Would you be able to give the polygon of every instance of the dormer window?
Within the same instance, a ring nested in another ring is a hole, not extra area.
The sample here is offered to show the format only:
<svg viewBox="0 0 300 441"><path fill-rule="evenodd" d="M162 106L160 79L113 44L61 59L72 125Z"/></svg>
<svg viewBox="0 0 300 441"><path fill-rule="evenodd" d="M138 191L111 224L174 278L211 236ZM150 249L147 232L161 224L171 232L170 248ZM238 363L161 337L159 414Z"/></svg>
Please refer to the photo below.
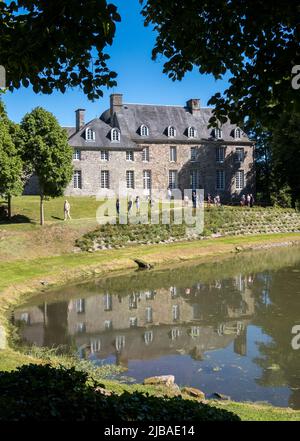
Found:
<svg viewBox="0 0 300 441"><path fill-rule="evenodd" d="M222 130L219 128L215 128L214 131L214 138L217 139L222 139Z"/></svg>
<svg viewBox="0 0 300 441"><path fill-rule="evenodd" d="M241 137L241 130L240 128L236 128L234 131L234 138L236 139L240 139Z"/></svg>
<svg viewBox="0 0 300 441"><path fill-rule="evenodd" d="M193 127L189 127L188 130L188 138L195 138L197 134L196 129Z"/></svg>
<svg viewBox="0 0 300 441"><path fill-rule="evenodd" d="M120 142L120 131L116 128L115 128L111 130L111 141L114 142Z"/></svg>
<svg viewBox="0 0 300 441"><path fill-rule="evenodd" d="M87 128L85 132L85 137L86 141L95 141L95 130L94 132L91 128Z"/></svg>
<svg viewBox="0 0 300 441"><path fill-rule="evenodd" d="M171 126L169 126L168 129L168 137L175 137L176 135L176 131L175 127Z"/></svg>
<svg viewBox="0 0 300 441"><path fill-rule="evenodd" d="M144 137L148 137L149 135L149 128L145 125L144 124L140 126L140 135Z"/></svg>

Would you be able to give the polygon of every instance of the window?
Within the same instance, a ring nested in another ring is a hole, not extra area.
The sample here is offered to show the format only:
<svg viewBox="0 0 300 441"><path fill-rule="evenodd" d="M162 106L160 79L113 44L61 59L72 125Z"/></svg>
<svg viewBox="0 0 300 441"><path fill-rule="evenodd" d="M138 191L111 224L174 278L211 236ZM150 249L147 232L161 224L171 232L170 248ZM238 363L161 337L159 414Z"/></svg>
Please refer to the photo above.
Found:
<svg viewBox="0 0 300 441"><path fill-rule="evenodd" d="M28 324L30 324L30 314L26 312L22 312L24 313L21 313L20 320L25 323Z"/></svg>
<svg viewBox="0 0 300 441"><path fill-rule="evenodd" d="M77 299L75 302L75 308L77 313L84 313L85 311L85 299Z"/></svg>
<svg viewBox="0 0 300 441"><path fill-rule="evenodd" d="M170 290L171 298L176 298L178 295L177 288L176 286L172 286L171 288L170 286Z"/></svg>
<svg viewBox="0 0 300 441"><path fill-rule="evenodd" d="M129 309L137 309L137 305L138 299L136 294L131 294L129 297Z"/></svg>
<svg viewBox="0 0 300 441"><path fill-rule="evenodd" d="M179 320L180 316L179 305L173 305L172 308L172 317L173 321L175 321Z"/></svg>
<svg viewBox="0 0 300 441"><path fill-rule="evenodd" d="M96 352L100 352L101 348L101 340L99 339L95 339L90 341L91 352L92 354Z"/></svg>
<svg viewBox="0 0 300 441"><path fill-rule="evenodd" d="M146 345L150 345L148 344L152 343L153 339L153 331L146 331L144 334L144 341Z"/></svg>
<svg viewBox="0 0 300 441"><path fill-rule="evenodd" d="M126 160L129 161L134 161L134 152L131 150L127 151L126 152Z"/></svg>
<svg viewBox="0 0 300 441"><path fill-rule="evenodd" d="M190 171L190 183L191 189L195 190L200 188L200 171L195 169Z"/></svg>
<svg viewBox="0 0 300 441"><path fill-rule="evenodd" d="M101 173L101 188L104 189L109 189L110 187L110 182L109 171L107 170L102 170Z"/></svg>
<svg viewBox="0 0 300 441"><path fill-rule="evenodd" d="M121 335L117 336L115 341L115 345L117 352L120 352L125 346L125 336L119 336Z"/></svg>
<svg viewBox="0 0 300 441"><path fill-rule="evenodd" d="M73 160L81 160L81 151L79 149L75 149L73 152Z"/></svg>
<svg viewBox="0 0 300 441"><path fill-rule="evenodd" d="M193 127L189 127L188 130L188 137L191 138L195 138L196 136L196 129Z"/></svg>
<svg viewBox="0 0 300 441"><path fill-rule="evenodd" d="M170 170L169 173L169 187L170 189L174 189L177 188L178 177L178 173L177 170Z"/></svg>
<svg viewBox="0 0 300 441"><path fill-rule="evenodd" d="M132 189L136 188L135 187L134 176L134 171L126 171L126 178L127 188Z"/></svg>
<svg viewBox="0 0 300 441"><path fill-rule="evenodd" d="M111 141L114 142L120 142L120 131L116 128L115 128L111 130Z"/></svg>
<svg viewBox="0 0 300 441"><path fill-rule="evenodd" d="M236 139L240 139L241 137L241 130L240 128L236 128L234 132L234 138Z"/></svg>
<svg viewBox="0 0 300 441"><path fill-rule="evenodd" d="M146 307L146 322L148 323L152 323L153 319L153 310L151 306L147 306L149 307Z"/></svg>
<svg viewBox="0 0 300 441"><path fill-rule="evenodd" d="M173 126L169 126L168 129L168 137L175 137L176 135L176 130Z"/></svg>
<svg viewBox="0 0 300 441"><path fill-rule="evenodd" d="M225 174L224 170L217 170L216 173L216 189L219 190L224 190L225 186Z"/></svg>
<svg viewBox="0 0 300 441"><path fill-rule="evenodd" d="M222 139L222 130L218 128L215 128L214 131L214 137L217 139Z"/></svg>
<svg viewBox="0 0 300 441"><path fill-rule="evenodd" d="M196 147L192 147L191 150L191 160L192 162L196 161L197 157L197 151Z"/></svg>
<svg viewBox="0 0 300 441"><path fill-rule="evenodd" d="M145 137L149 136L149 130L147 126L145 125L141 125L140 130L140 135Z"/></svg>
<svg viewBox="0 0 300 441"><path fill-rule="evenodd" d="M235 158L236 158L236 162L243 162L244 160L244 148L236 148L236 152L234 153L236 153Z"/></svg>
<svg viewBox="0 0 300 441"><path fill-rule="evenodd" d="M85 132L85 137L86 141L95 141L95 133L92 129L88 128L87 128Z"/></svg>
<svg viewBox="0 0 300 441"><path fill-rule="evenodd" d="M238 190L242 190L244 187L244 171L242 170L240 170L236 172L235 183L237 191Z"/></svg>
<svg viewBox="0 0 300 441"><path fill-rule="evenodd" d="M80 170L76 170L74 171L73 180L73 185L74 189L81 189L82 187L82 174Z"/></svg>
<svg viewBox="0 0 300 441"><path fill-rule="evenodd" d="M83 322L79 322L77 323L76 324L76 333L85 333L86 331L86 324Z"/></svg>
<svg viewBox="0 0 300 441"><path fill-rule="evenodd" d="M107 293L107 294L104 295L104 311L111 311L112 309L112 295Z"/></svg>
<svg viewBox="0 0 300 441"><path fill-rule="evenodd" d="M217 147L216 150L216 162L221 163L223 163L225 159L225 147Z"/></svg>
<svg viewBox="0 0 300 441"><path fill-rule="evenodd" d="M142 152L142 161L147 162L149 162L150 158L149 160L149 147L145 147Z"/></svg>
<svg viewBox="0 0 300 441"><path fill-rule="evenodd" d="M171 146L170 149L170 162L176 162L177 160L177 150L176 146Z"/></svg>
<svg viewBox="0 0 300 441"><path fill-rule="evenodd" d="M149 190L151 189L151 171L149 170L144 170L143 173L143 188Z"/></svg>
<svg viewBox="0 0 300 441"><path fill-rule="evenodd" d="M180 337L181 333L181 332L179 328L172 328L171 331L171 339L174 340Z"/></svg>
<svg viewBox="0 0 300 441"><path fill-rule="evenodd" d="M109 154L108 150L101 150L100 153L100 157L101 161L109 161Z"/></svg>
<svg viewBox="0 0 300 441"><path fill-rule="evenodd" d="M105 330L109 330L113 328L113 324L112 320L105 320L104 322L104 326Z"/></svg>
<svg viewBox="0 0 300 441"><path fill-rule="evenodd" d="M132 328L137 327L138 323L138 321L137 317L130 317L129 320L129 324L130 328Z"/></svg>

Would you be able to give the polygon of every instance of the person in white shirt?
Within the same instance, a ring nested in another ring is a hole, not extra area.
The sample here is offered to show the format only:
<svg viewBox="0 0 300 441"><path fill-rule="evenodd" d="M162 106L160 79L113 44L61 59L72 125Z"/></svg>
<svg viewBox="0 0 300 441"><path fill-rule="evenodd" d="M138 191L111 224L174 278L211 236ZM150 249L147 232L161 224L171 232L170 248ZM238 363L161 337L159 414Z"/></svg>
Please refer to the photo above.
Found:
<svg viewBox="0 0 300 441"><path fill-rule="evenodd" d="M71 219L70 210L70 204L67 199L66 201L65 199L64 206L64 220L66 221L67 219Z"/></svg>

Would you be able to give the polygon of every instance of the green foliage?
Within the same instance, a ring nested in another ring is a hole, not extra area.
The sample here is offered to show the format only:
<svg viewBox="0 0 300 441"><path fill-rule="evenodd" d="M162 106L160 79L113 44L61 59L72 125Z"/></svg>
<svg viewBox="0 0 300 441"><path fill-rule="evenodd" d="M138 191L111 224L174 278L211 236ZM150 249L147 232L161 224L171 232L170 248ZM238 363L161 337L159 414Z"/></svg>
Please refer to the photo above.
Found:
<svg viewBox="0 0 300 441"><path fill-rule="evenodd" d="M65 189L72 177L73 170L72 161L72 150L68 143L67 135L64 129L60 127L59 123L51 113L40 107L36 107L32 112L25 115L21 123L21 129L23 130L24 142L24 149L23 153L24 161L31 163L34 171L38 177L42 196L57 197L63 195Z"/></svg>
<svg viewBox="0 0 300 441"><path fill-rule="evenodd" d="M21 194L23 187L21 177L23 168L22 161L19 155L12 136L10 132L10 124L6 117L2 117L0 120L0 193L6 196L7 198Z"/></svg>
<svg viewBox="0 0 300 441"><path fill-rule="evenodd" d="M80 87L90 100L103 96L102 88L115 86L116 73L110 70L107 64L109 57L105 52L106 46L111 45L115 34L116 22L120 21L120 17L115 6L104 0L99 1L89 0L52 0L51 2L35 0L31 1L19 0L21 1L0 2L0 38L1 42L0 53L1 64L6 67L7 77L7 86L10 91L23 87L32 86L34 92L50 94L55 89L64 93L67 87Z"/></svg>
<svg viewBox="0 0 300 441"><path fill-rule="evenodd" d="M274 206L278 206L284 208L289 208L292 206L292 202L291 189L288 185L285 185L272 193L271 196L271 202Z"/></svg>
<svg viewBox="0 0 300 441"><path fill-rule="evenodd" d="M44 366L36 365L29 365L19 368L16 372L0 372L0 421L101 421L105 420L126 421L239 421L239 416L225 410L215 408L205 404L183 399L179 397L171 398L162 398L144 395L137 392L131 394L127 392L120 395L105 396L95 390L97 386L102 388L103 385L91 380L86 373L64 368L54 368L49 365Z"/></svg>
<svg viewBox="0 0 300 441"><path fill-rule="evenodd" d="M299 18L297 8L294 3L270 2L263 0L216 0L212 1L200 0L186 0L179 2L171 2L167 0L140 0L144 5L143 13L146 23L153 25L157 33L156 45L153 51L153 59L162 54L167 60L164 65L164 71L173 80L179 80L196 66L201 74L212 74L218 80L226 74L229 79L229 86L222 95L217 92L208 103L216 107L212 121L215 125L218 119L222 124L228 117L234 123L242 124L247 117L248 126L254 128L258 121L267 127L275 125L279 114L295 111L300 106L300 94L291 87L292 67L300 64L300 54L295 50L299 45L299 34L297 30Z"/></svg>

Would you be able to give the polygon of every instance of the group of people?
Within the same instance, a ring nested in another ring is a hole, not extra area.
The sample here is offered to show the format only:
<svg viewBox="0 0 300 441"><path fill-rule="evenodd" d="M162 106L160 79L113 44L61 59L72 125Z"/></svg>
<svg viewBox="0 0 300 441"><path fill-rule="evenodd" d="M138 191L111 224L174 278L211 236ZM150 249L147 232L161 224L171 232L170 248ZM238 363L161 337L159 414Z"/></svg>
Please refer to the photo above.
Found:
<svg viewBox="0 0 300 441"><path fill-rule="evenodd" d="M220 195L216 195L213 199L212 196L209 194L208 193L207 200L208 207L210 207L210 205L214 204L216 206L221 206L221 200Z"/></svg>
<svg viewBox="0 0 300 441"><path fill-rule="evenodd" d="M245 194L243 194L240 201L240 204L243 208L244 206L253 207L254 205L254 198L252 194L243 195Z"/></svg>
<svg viewBox="0 0 300 441"><path fill-rule="evenodd" d="M133 200L131 196L130 196L128 200L127 206L128 210L128 214L130 214L133 206ZM140 210L140 197L137 195L134 202L136 207L136 210L139 214ZM120 213L120 200L118 197L116 200L116 209L118 216Z"/></svg>

